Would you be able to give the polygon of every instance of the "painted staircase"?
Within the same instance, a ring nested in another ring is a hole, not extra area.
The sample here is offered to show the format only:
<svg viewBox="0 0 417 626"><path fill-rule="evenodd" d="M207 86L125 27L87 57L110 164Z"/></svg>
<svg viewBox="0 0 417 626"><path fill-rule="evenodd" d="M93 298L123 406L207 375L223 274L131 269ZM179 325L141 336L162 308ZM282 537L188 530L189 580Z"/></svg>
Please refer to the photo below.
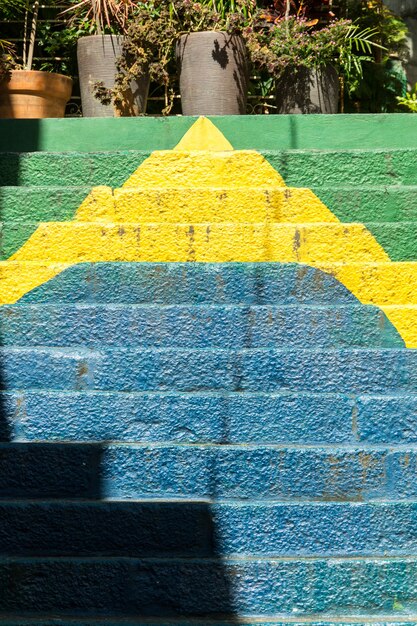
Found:
<svg viewBox="0 0 417 626"><path fill-rule="evenodd" d="M253 118L239 118L243 137L253 127L252 146L235 150L227 137L227 120L170 120L155 139L160 150L71 152L71 134L61 151L0 154L0 208L3 224L0 299L1 343L0 470L0 618L4 626L122 624L301 624L417 624L417 331L416 316L417 249L414 195L417 183L416 149L374 146L384 128L380 117L369 118L360 149L334 148L281 150L278 136L275 150L261 150ZM385 118L387 141L394 141L390 124L411 124L408 116ZM138 141L143 128L155 121L139 119ZM132 121L108 120L110 128ZM68 120L75 131L85 120Z"/></svg>

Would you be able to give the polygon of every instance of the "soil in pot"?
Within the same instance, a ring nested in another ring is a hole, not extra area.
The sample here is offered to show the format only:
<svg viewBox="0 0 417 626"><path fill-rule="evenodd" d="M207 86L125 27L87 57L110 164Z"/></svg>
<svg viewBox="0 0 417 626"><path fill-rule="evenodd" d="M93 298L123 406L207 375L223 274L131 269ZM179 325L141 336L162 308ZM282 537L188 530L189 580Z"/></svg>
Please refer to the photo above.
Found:
<svg viewBox="0 0 417 626"><path fill-rule="evenodd" d="M65 106L71 96L72 88L72 79L64 75L32 70L13 70L8 77L0 82L0 118L30 119L63 117L65 113Z"/></svg>
<svg viewBox="0 0 417 626"><path fill-rule="evenodd" d="M277 82L276 91L276 97L277 113L286 114L334 114L338 112L339 98L339 82L338 75L334 67L327 66L322 68L315 69L301 68L287 69Z"/></svg>
<svg viewBox="0 0 417 626"><path fill-rule="evenodd" d="M80 38L77 45L77 52L80 86L83 117L111 117L123 115L135 116L145 113L149 88L149 76L140 77L136 80L131 82L131 89L125 95L125 104L122 110L116 109L112 103L104 104L94 95L94 84L103 83L106 89L110 89L114 86L116 73L116 60L122 54L123 37L112 35L93 35Z"/></svg>
<svg viewBox="0 0 417 626"><path fill-rule="evenodd" d="M182 36L177 43L176 54L180 77L180 88L182 111L184 115L222 115L245 114L246 108L249 74L246 47L242 38L236 35L232 35L222 32L207 31L187 34Z"/></svg>

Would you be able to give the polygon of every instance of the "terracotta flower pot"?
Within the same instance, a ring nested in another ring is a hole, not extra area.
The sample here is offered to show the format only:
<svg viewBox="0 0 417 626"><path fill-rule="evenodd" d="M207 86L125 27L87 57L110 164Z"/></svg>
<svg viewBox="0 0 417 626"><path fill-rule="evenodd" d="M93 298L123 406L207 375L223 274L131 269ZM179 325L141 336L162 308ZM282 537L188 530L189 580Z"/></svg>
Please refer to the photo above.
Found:
<svg viewBox="0 0 417 626"><path fill-rule="evenodd" d="M72 79L64 75L32 70L13 70L8 77L0 82L0 118L56 118L64 116L66 104L71 97L72 85Z"/></svg>
<svg viewBox="0 0 417 626"><path fill-rule="evenodd" d="M125 95L125 105L122 110L115 109L112 103L104 104L94 96L94 83L102 82L107 89L111 89L114 85L117 71L116 66L116 60L122 53L123 38L115 35L92 35L78 39L77 54L83 117L111 117L123 115L132 116L143 114L146 110L149 87L149 75L139 77L130 83L130 90Z"/></svg>
<svg viewBox="0 0 417 626"><path fill-rule="evenodd" d="M277 82L276 96L277 112L285 114L303 114L320 113L333 114L338 112L339 98L339 82L338 75L334 67L329 65L318 69L299 68L287 69L284 74Z"/></svg>
<svg viewBox="0 0 417 626"><path fill-rule="evenodd" d="M243 39L238 36L216 31L207 31L187 34L182 36L177 43L176 50L177 61L180 74L180 88L182 109L183 115L221 115L244 114L246 109L249 73L246 47Z"/></svg>

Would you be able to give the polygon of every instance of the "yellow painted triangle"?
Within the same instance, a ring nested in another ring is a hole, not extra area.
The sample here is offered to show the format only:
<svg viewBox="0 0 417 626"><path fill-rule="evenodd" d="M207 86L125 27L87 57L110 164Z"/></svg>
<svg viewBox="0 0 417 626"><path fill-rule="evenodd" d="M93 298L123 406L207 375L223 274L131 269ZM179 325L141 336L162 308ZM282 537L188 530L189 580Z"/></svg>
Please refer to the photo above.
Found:
<svg viewBox="0 0 417 626"><path fill-rule="evenodd" d="M41 223L21 248L6 261L0 263L0 305L17 301L26 293L52 278L72 265L85 262L264 262L301 263L330 273L363 303L380 307L395 326L409 347L417 348L417 264L392 263L386 252L363 224L352 223L342 224L310 189L291 189L263 155L254 150L236 150L208 118L201 117L192 126L173 150L154 151L127 180L121 188L95 187L80 206L73 221Z"/></svg>
<svg viewBox="0 0 417 626"><path fill-rule="evenodd" d="M208 118L200 117L187 132L173 150L154 151L122 185L123 189L132 188L182 188L190 192L193 188L222 187L244 188L254 186L269 188L274 186L285 187L285 181L261 154L254 150L235 150L225 137Z"/></svg>
<svg viewBox="0 0 417 626"><path fill-rule="evenodd" d="M201 150L218 151L226 151L233 150L233 147L216 126L206 117L200 117L191 127L173 150L178 151L197 151Z"/></svg>

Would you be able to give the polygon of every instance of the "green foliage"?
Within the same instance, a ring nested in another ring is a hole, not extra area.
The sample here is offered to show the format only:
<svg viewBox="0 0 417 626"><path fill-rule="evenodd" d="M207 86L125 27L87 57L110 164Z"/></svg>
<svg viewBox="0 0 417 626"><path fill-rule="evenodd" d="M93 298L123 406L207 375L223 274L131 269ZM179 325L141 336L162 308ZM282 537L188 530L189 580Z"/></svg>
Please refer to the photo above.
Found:
<svg viewBox="0 0 417 626"><path fill-rule="evenodd" d="M408 91L405 96L401 96L397 97L397 101L402 110L408 112L413 113L417 113L417 82L409 93Z"/></svg>
<svg viewBox="0 0 417 626"><path fill-rule="evenodd" d="M352 81L346 93L346 109L358 112L376 113L381 112L393 112L398 110L397 96L401 96L404 88L404 77L398 69L394 71L395 59L404 60L407 54L407 27L403 20L386 7L381 0L340 0L339 4L341 8L342 13L352 19L361 28L369 28L374 30L376 34L376 41L381 45L373 49L372 60L363 64L363 75Z"/></svg>
<svg viewBox="0 0 417 626"><path fill-rule="evenodd" d="M385 50L385 56L387 57L391 54L395 54L401 57L405 57L407 52L406 46L408 29L405 23L400 17L396 15L380 0L341 0L338 2L341 11L345 17L354 21L362 29L369 28L374 30L377 34L379 43ZM381 60L381 55L377 55L377 60Z"/></svg>
<svg viewBox="0 0 417 626"><path fill-rule="evenodd" d="M65 28L58 30L55 25L47 21L38 24L38 44L43 53L51 58L51 61L41 63L39 69L43 71L56 72L71 76L75 76L77 72L76 55L76 48L79 35L75 29Z"/></svg>
<svg viewBox="0 0 417 626"><path fill-rule="evenodd" d="M126 98L132 79L147 73L154 84L163 86L165 97L164 114L170 113L173 105L174 90L173 86L176 78L175 42L182 34L207 30L218 30L233 34L240 33L247 27L249 17L255 9L253 0L207 0L207 2L193 2L193 0L150 0L146 3L138 4L125 33L122 57L118 61L118 72L114 89L106 91L101 84L96 86L95 94L103 103L112 101L122 115L126 110Z"/></svg>
<svg viewBox="0 0 417 626"><path fill-rule="evenodd" d="M57 50L54 42L60 35L59 27L52 30L50 25L44 18L49 14L56 15L56 10L54 4L55 0L47 0L41 4L38 0L0 0L0 17L6 24L9 20L11 25L9 30L13 37L22 41L22 46L8 46L7 54L3 54L0 58L0 72L7 75L11 69L25 69L30 70L33 66L37 69L67 73L67 68L65 62L58 61L50 64L44 64L34 63L35 50L48 54L48 47ZM42 11L43 23L39 22L39 11Z"/></svg>
<svg viewBox="0 0 417 626"><path fill-rule="evenodd" d="M268 19L268 14L260 12L253 19L249 27L243 31L254 67L260 72L279 78L288 67L316 68L333 64L349 85L361 78L363 63L371 59L373 47L380 45L375 42L376 32L369 28L360 29L357 25L348 20L336 20L321 28L316 26L316 22L309 21L304 18L292 17L285 19L276 19L271 23Z"/></svg>
<svg viewBox="0 0 417 626"><path fill-rule="evenodd" d="M18 67L17 60L17 53L15 45L10 42L6 39L0 37L0 80L5 77L7 77L10 71ZM5 21L12 19L16 19L16 16L23 15L25 10L26 5L23 0L0 0L0 20Z"/></svg>

